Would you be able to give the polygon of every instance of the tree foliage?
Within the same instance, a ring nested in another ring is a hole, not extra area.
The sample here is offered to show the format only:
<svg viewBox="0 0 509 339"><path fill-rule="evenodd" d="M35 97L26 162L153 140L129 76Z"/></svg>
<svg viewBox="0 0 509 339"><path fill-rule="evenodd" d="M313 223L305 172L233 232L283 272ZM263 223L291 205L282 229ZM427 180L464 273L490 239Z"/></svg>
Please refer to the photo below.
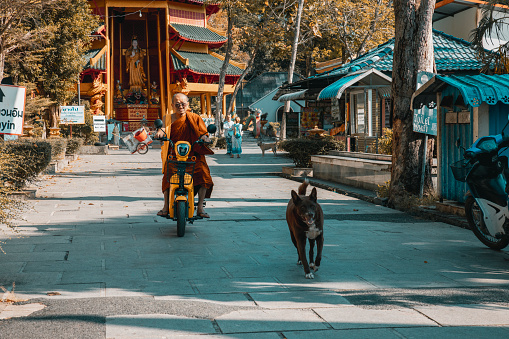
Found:
<svg viewBox="0 0 509 339"><path fill-rule="evenodd" d="M471 33L471 37L472 45L476 50L484 65L483 70L484 74L493 72L497 74L505 74L509 73L509 36L507 36L507 24L509 21L509 12L500 10L502 8L509 8L509 0L488 0L481 10L482 15L478 25ZM489 51L484 48L485 42L493 42L494 39L500 42L504 42L498 48L498 53Z"/></svg>

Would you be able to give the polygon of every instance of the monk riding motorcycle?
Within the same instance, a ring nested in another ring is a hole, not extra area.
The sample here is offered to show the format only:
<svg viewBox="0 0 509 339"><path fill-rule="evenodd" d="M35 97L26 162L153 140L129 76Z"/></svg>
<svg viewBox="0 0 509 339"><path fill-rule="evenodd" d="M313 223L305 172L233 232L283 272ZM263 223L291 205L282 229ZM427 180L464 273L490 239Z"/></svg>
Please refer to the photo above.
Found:
<svg viewBox="0 0 509 339"><path fill-rule="evenodd" d="M170 151L168 152L167 167L170 185L169 192L169 209L168 218L177 221L177 235L182 238L185 234L186 222L192 223L196 220L203 218L200 216L194 216L194 211L195 207L194 200L194 185L193 178L196 161L195 156L189 156L194 146L198 144L210 144L201 139L199 139L192 144L186 141L179 141L174 144L165 133L163 137L156 139L169 142L169 150L174 149L175 155ZM163 129L163 120L157 119L154 123L157 130ZM207 126L207 131L210 135L216 132L216 126L212 124Z"/></svg>
<svg viewBox="0 0 509 339"><path fill-rule="evenodd" d="M466 183L469 190L465 204L466 217L473 232L482 243L493 249L499 250L505 248L509 243L509 213L508 198L509 188L508 184L509 174L507 156L500 154L509 147L509 136L504 136L503 128L501 134L495 135L483 136L473 143L470 148L464 150L463 159L450 166L456 180ZM456 146L462 148L458 139Z"/></svg>

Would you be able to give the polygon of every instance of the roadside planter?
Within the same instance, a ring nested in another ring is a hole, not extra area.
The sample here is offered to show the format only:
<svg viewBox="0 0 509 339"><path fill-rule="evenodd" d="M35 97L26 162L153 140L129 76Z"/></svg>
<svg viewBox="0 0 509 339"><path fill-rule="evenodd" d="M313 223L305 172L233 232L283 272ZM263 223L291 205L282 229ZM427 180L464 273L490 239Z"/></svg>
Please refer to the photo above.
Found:
<svg viewBox="0 0 509 339"><path fill-rule="evenodd" d="M314 178L331 181L374 191L378 188L379 185L383 185L391 179L392 156L386 155L354 152L336 151L330 151L330 155L317 155L311 157Z"/></svg>

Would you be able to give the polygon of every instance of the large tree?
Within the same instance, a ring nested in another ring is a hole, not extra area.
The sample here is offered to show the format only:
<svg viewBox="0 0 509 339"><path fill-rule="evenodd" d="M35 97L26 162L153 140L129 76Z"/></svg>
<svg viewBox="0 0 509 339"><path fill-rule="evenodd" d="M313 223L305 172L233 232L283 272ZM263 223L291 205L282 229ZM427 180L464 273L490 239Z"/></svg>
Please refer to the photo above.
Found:
<svg viewBox="0 0 509 339"><path fill-rule="evenodd" d="M434 62L432 32L432 17L435 5L435 0L394 0L395 24L395 41L392 79L393 121L393 131L394 135L390 195L389 203L396 207L403 206L408 200L408 195L418 195L421 181L421 160L422 148L426 147L429 155L431 146L424 144L423 134L413 133L413 112L410 105L411 97L416 89L417 72L422 71L432 72ZM429 163L426 169L425 192L432 190L432 186Z"/></svg>
<svg viewBox="0 0 509 339"><path fill-rule="evenodd" d="M25 52L27 57L31 54L29 52L40 48L44 43L53 31L53 27L46 25L40 21L40 13L49 6L54 6L58 0L0 0L0 81L4 78L5 66L9 57L13 54Z"/></svg>

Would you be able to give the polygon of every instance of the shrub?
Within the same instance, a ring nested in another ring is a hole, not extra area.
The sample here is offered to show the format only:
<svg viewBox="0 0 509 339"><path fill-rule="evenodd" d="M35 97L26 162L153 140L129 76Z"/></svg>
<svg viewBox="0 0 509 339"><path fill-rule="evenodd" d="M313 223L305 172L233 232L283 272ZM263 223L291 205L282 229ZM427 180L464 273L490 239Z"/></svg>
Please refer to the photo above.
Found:
<svg viewBox="0 0 509 339"><path fill-rule="evenodd" d="M83 146L84 142L84 138L71 138L67 140L67 142L66 155L70 155L77 154L80 148Z"/></svg>
<svg viewBox="0 0 509 339"><path fill-rule="evenodd" d="M23 160L22 156L6 153L4 147L3 149L4 144L0 142L0 174L1 172L0 181L0 223L12 228L13 228L12 220L20 219L18 218L24 210L28 208L28 204L17 198L13 198L11 194L18 190L13 184L16 175L18 164ZM0 247L0 251L2 251L1 245Z"/></svg>
<svg viewBox="0 0 509 339"><path fill-rule="evenodd" d="M392 129L388 128L384 128L383 130L383 134L384 135L379 138L378 139L379 149L381 154L392 155L392 147L393 133Z"/></svg>
<svg viewBox="0 0 509 339"><path fill-rule="evenodd" d="M12 161L8 163L9 171L5 172L4 171L0 172L0 182L8 184L18 188L23 187L26 183L34 180L41 172L45 170L51 160L52 147L50 143L42 140L32 139L22 139L22 140L2 143L0 153L1 153L12 159Z"/></svg>
<svg viewBox="0 0 509 339"><path fill-rule="evenodd" d="M63 138L50 138L45 140L49 143L50 143L51 147L51 156L52 160L65 158L65 154L67 145L67 139Z"/></svg>
<svg viewBox="0 0 509 339"><path fill-rule="evenodd" d="M282 142L280 146L283 150L289 153L289 158L291 158L296 167L309 168L311 167L311 155L322 155L326 154L331 150L344 150L345 146L343 142L334 139L330 137L324 137L322 138L307 138L289 139Z"/></svg>
<svg viewBox="0 0 509 339"><path fill-rule="evenodd" d="M226 149L226 138L224 137L214 137L216 138L211 138L212 140L212 147L215 147L221 149Z"/></svg>

